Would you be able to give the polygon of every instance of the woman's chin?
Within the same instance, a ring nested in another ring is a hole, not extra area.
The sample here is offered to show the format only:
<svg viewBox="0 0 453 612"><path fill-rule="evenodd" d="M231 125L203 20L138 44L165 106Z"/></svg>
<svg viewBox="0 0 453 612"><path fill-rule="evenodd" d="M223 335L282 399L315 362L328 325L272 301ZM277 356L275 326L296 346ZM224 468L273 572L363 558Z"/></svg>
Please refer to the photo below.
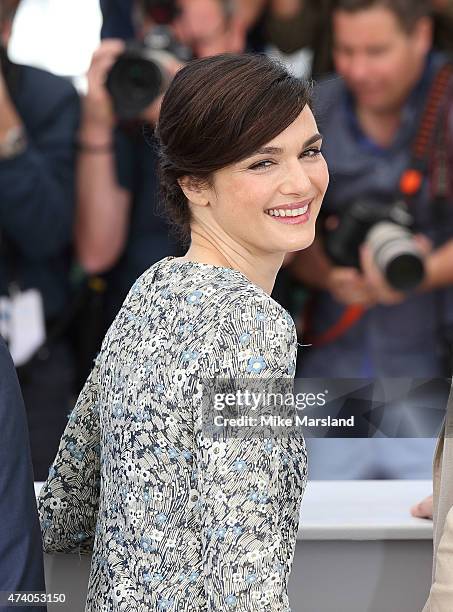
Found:
<svg viewBox="0 0 453 612"><path fill-rule="evenodd" d="M303 232L303 235L299 236L293 240L289 241L286 246L286 251L291 252L303 250L309 247L313 244L315 237L314 227L312 231L307 231Z"/></svg>

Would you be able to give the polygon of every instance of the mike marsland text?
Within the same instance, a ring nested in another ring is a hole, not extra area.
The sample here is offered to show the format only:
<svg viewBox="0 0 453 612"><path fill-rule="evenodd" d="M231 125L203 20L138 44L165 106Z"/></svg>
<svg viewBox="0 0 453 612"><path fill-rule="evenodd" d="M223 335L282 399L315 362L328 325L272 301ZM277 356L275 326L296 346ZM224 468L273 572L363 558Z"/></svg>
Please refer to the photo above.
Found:
<svg viewBox="0 0 453 612"><path fill-rule="evenodd" d="M250 426L255 427L293 427L297 426L312 427L354 427L355 423L355 415L348 418L335 418L330 416L319 418L309 417L308 415L291 417L283 417L280 415L269 415L251 416L245 415L233 418L227 418L221 415L214 416L214 425L218 427L246 427Z"/></svg>

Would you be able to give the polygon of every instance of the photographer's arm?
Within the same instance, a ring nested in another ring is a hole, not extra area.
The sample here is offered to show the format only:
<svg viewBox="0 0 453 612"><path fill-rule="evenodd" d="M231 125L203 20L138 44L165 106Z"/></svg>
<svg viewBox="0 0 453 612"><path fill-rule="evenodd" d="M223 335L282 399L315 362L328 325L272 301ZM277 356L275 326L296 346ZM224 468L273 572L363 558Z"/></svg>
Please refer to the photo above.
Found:
<svg viewBox="0 0 453 612"><path fill-rule="evenodd" d="M368 279L356 268L339 266L334 265L325 252L321 236L317 234L313 243L310 247L299 252L288 266L288 271L295 279L309 287L330 292L338 302L347 305L355 304L370 307L376 303L376 295Z"/></svg>
<svg viewBox="0 0 453 612"><path fill-rule="evenodd" d="M85 145L95 147L111 147L110 151L96 153L89 150L79 152L77 164L77 207L75 229L75 239L79 261L88 273L95 273L105 271L114 265L123 250L127 234L131 194L117 184L116 167L112 130L103 130L96 125L85 121L79 136Z"/></svg>
<svg viewBox="0 0 453 612"><path fill-rule="evenodd" d="M312 288L328 290L328 282L329 274L334 266L325 253L321 238L317 235L311 246L301 251L299 251L287 268L292 277L304 284Z"/></svg>
<svg viewBox="0 0 453 612"><path fill-rule="evenodd" d="M124 48L122 40L105 40L94 55L88 74L88 92L83 102L82 122L79 135L80 149L77 165L77 208L75 230L75 238L79 259L83 267L90 273L102 272L113 266L120 256L126 242L131 198L130 192L120 186L117 180L113 133L115 122L112 106L105 84L108 71Z"/></svg>

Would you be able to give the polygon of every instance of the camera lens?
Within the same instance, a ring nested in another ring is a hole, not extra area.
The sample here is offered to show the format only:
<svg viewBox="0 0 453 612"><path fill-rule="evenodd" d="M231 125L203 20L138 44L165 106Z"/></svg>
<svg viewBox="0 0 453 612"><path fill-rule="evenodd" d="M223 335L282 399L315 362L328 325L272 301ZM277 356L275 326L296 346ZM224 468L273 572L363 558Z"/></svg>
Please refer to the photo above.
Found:
<svg viewBox="0 0 453 612"><path fill-rule="evenodd" d="M119 58L110 71L107 81L107 87L113 99L115 110L122 119L135 118L159 96L163 82L163 77L158 63L136 51L128 50Z"/></svg>
<svg viewBox="0 0 453 612"><path fill-rule="evenodd" d="M425 269L422 257L410 231L405 228L390 222L379 222L367 234L366 243L370 246L375 263L390 285L398 291L410 291L416 288L424 278Z"/></svg>

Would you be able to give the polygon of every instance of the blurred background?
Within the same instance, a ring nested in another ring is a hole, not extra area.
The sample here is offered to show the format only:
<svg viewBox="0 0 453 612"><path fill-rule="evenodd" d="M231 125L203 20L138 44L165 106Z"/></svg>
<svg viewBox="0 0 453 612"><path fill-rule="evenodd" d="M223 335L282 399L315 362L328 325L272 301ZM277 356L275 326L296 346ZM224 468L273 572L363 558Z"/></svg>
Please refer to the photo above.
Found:
<svg viewBox="0 0 453 612"><path fill-rule="evenodd" d="M162 93L179 67L192 58L227 52L264 52L279 58L300 78L314 79L314 112L324 138L323 151L332 174L315 243L306 251L288 255L272 294L295 318L301 345L296 376L300 380L321 379L448 381L428 402L436 415L445 409L453 341L453 145L451 46L453 42L453 2L413 0L159 0L0 0L2 59L0 78L0 328L15 362L26 404L35 479L45 481L68 417L106 331L137 276L166 255L182 255L188 248L159 212L156 155L151 145ZM381 431L364 431L358 438L308 438L311 479L430 479L435 436L424 433L414 407L412 433L397 437ZM388 412L387 433L399 421L398 405ZM372 406L373 394L359 396L364 407ZM155 56L158 49L168 52L166 61ZM407 402L399 398L400 409L407 410ZM427 122L425 109L435 121Z"/></svg>

